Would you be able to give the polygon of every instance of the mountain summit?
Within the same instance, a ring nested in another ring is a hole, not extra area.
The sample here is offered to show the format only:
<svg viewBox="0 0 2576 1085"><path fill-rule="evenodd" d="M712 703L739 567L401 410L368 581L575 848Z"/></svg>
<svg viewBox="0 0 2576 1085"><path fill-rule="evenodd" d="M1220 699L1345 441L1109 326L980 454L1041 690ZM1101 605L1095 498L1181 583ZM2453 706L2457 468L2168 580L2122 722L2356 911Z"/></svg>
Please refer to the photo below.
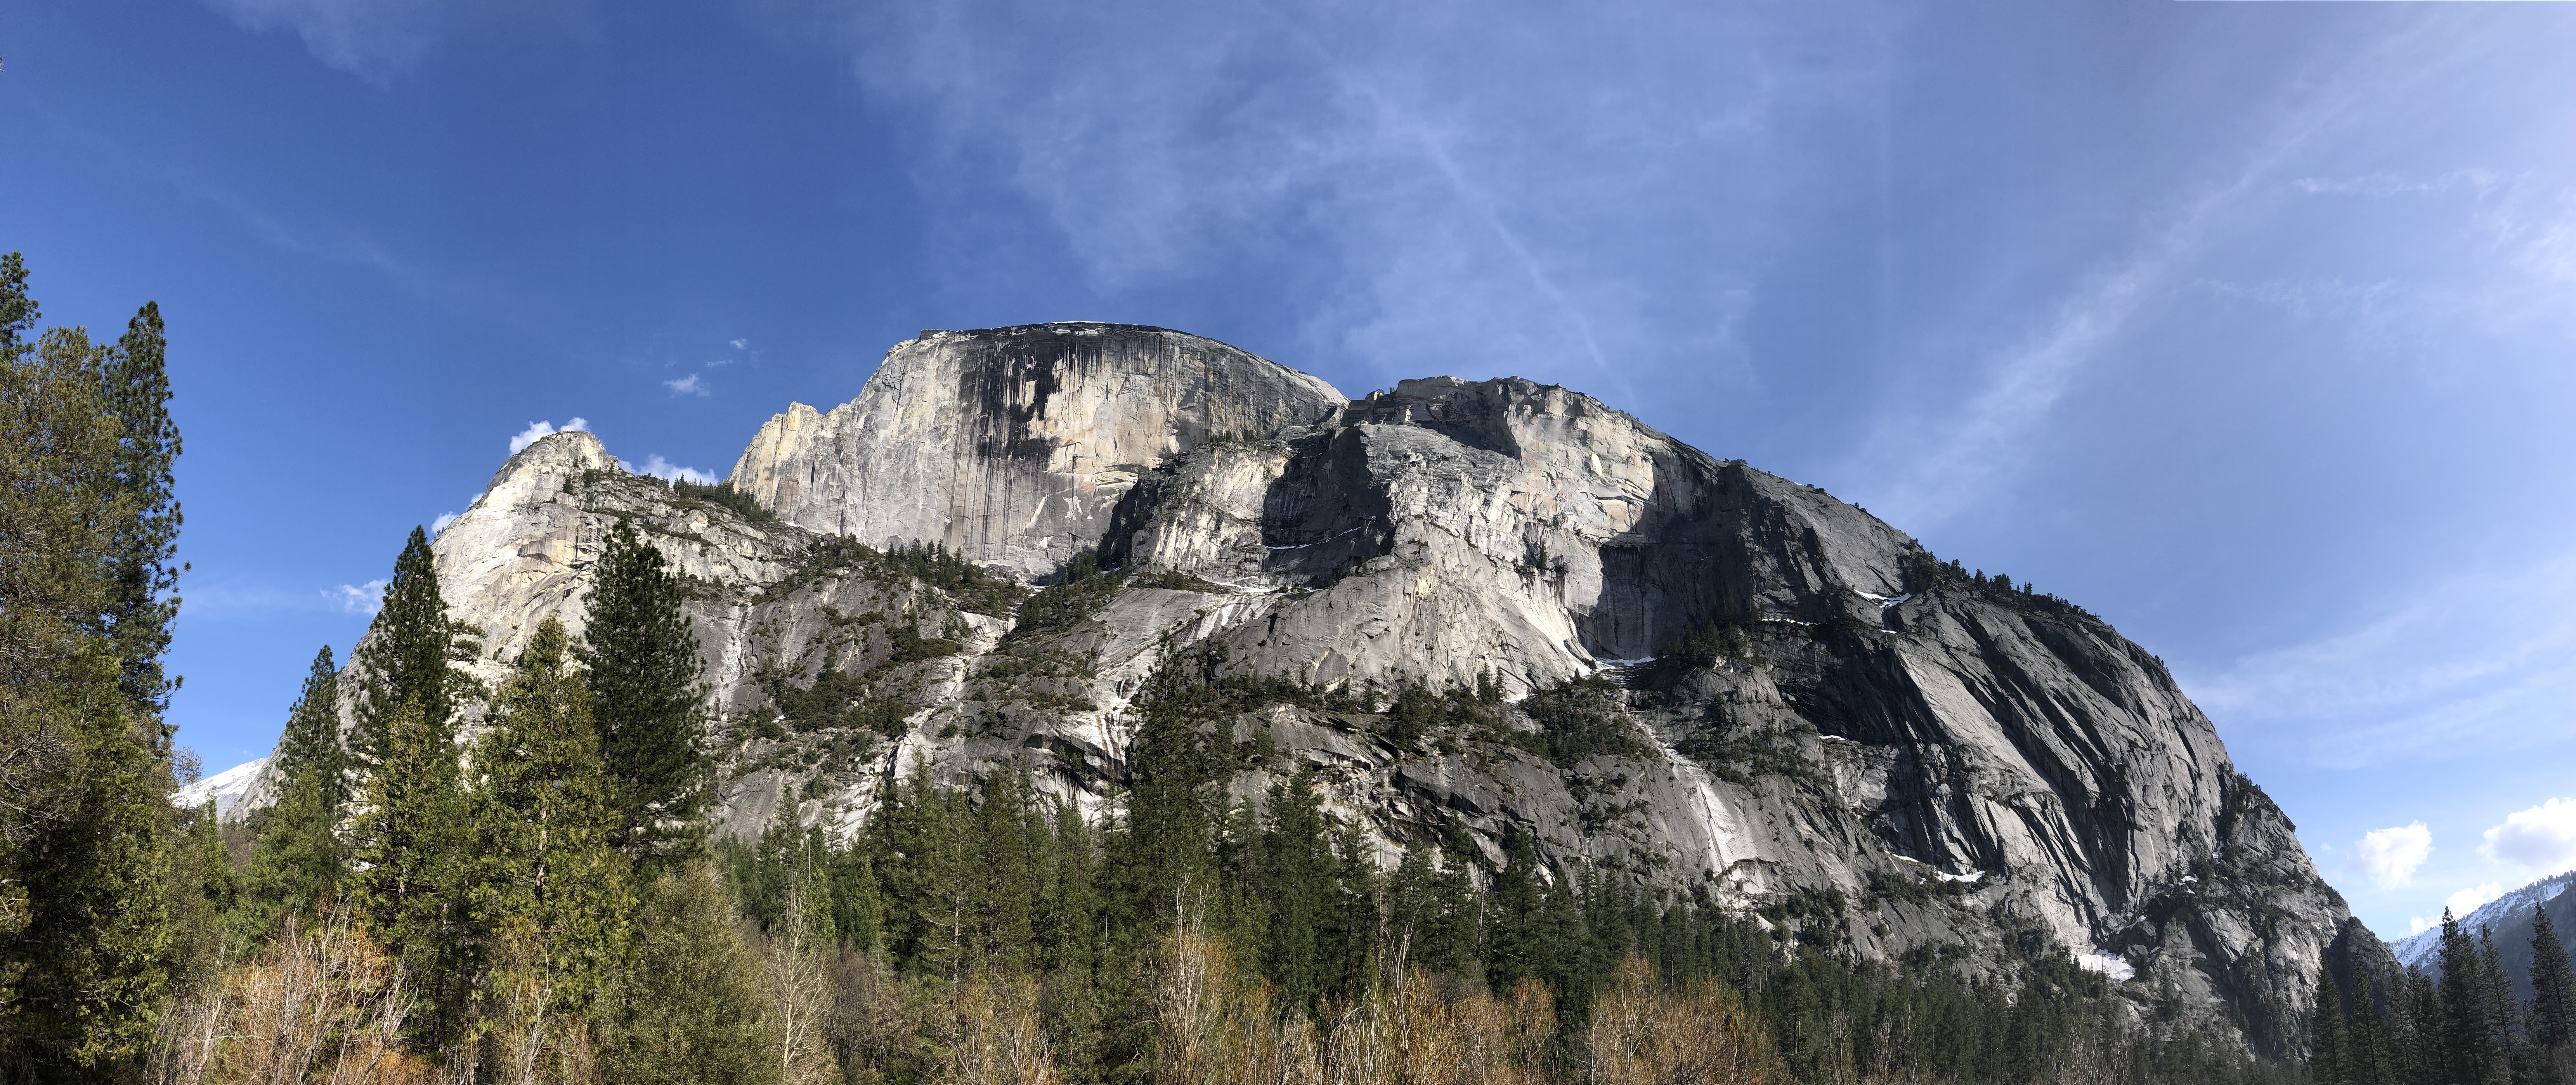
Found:
<svg viewBox="0 0 2576 1085"><path fill-rule="evenodd" d="M889 781L918 772L953 783L1011 770L1093 817L1119 816L1140 692L1171 668L1242 679L1225 711L1246 759L1232 792L1248 802L1308 766L1329 809L1392 865L1407 847L1440 846L1488 873L1510 863L1697 897L1760 915L1778 938L1878 960L1936 947L1973 972L2001 974L2057 948L2113 980L2136 1005L2223 1030L2266 1055L2298 1054L2321 954L2387 956L2318 875L2279 808L2233 767L2213 727L2156 658L2075 605L1936 559L1901 531L1822 491L1699 452L1584 394L1524 380L1420 379L1349 401L1321 380L1211 340L1143 326L1071 323L925 334L896 346L853 401L826 413L798 404L761 427L719 493L627 475L589 433L556 433L519 452L433 547L454 615L484 629L478 671L496 678L548 615L579 631L588 581L611 526L630 522L698 585L690 610L714 687L723 831L752 834L790 803L801 822L843 832L867 817Z"/></svg>

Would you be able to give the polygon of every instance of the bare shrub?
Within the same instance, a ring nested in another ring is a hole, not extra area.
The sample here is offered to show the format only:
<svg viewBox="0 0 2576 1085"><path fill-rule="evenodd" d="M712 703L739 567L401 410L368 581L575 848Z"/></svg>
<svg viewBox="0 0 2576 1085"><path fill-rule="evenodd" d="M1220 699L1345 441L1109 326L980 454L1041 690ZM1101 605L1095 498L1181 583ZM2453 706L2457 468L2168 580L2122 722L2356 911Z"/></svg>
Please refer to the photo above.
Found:
<svg viewBox="0 0 2576 1085"><path fill-rule="evenodd" d="M1598 1085L1682 1085L1705 1082L1764 1083L1782 1080L1768 1035L1736 992L1712 981L1702 980L1681 991L1660 991L1651 968L1641 959L1631 958L1621 965L1611 988L1596 1003L1586 1035L1590 1081Z"/></svg>
<svg viewBox="0 0 2576 1085"><path fill-rule="evenodd" d="M315 1081L339 1085L408 1085L436 1080L436 1068L402 1049L399 1032L414 1002L399 964L348 923L345 911L335 911L323 925L311 929L292 916L279 936L255 958L231 967L168 1016L153 1062L157 1079L182 1085L297 1085Z"/></svg>

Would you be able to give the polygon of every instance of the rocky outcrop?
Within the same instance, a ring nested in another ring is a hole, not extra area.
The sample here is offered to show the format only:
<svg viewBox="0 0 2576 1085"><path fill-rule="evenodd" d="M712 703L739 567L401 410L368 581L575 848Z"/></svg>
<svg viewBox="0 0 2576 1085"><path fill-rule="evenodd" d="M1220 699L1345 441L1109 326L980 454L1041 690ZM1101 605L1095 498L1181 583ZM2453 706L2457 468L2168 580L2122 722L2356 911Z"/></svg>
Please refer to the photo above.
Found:
<svg viewBox="0 0 2576 1085"><path fill-rule="evenodd" d="M495 678L546 614L580 630L587 577L613 524L634 523L701 589L689 605L715 688L726 831L753 832L790 803L806 824L856 826L887 779L918 770L958 783L1011 767L1092 816L1113 816L1135 718L1128 701L1159 666L1266 675L1342 696L1279 697L1248 706L1233 727L1280 752L1235 785L1248 798L1298 764L1315 766L1338 816L1365 829L1390 864L1403 848L1462 838L1496 865L1507 834L1528 834L1542 856L1759 913L1788 937L1884 958L1924 945L1967 946L1960 967L1999 970L2031 944L2060 944L2163 1020L2213 1026L2273 1055L2296 1051L2321 953L2353 951L2345 905L2317 876L2285 816L2232 766L2214 730L2156 659L2080 608L1942 566L1902 532L1819 490L1706 455L1580 393L1521 380L1418 379L1350 402L1316 379L1208 340L1152 328L1070 324L933 333L897 346L854 401L825 415L799 405L761 429L730 480L784 519L762 524L621 471L588 433L555 434L523 450L434 545L451 607L487 632L478 669ZM1111 573L1023 598L1064 578L1087 550Z"/></svg>
<svg viewBox="0 0 2576 1085"><path fill-rule="evenodd" d="M737 462L730 480L789 521L879 546L937 542L974 560L1008 565L1026 577L1046 575L1100 537L1107 513L1142 474L1215 438L1269 434L1284 425L1309 422L1343 402L1327 383L1208 339L1158 329L1106 324L1060 324L974 332L928 331L893 348L856 399L825 414L798 403L766 424Z"/></svg>

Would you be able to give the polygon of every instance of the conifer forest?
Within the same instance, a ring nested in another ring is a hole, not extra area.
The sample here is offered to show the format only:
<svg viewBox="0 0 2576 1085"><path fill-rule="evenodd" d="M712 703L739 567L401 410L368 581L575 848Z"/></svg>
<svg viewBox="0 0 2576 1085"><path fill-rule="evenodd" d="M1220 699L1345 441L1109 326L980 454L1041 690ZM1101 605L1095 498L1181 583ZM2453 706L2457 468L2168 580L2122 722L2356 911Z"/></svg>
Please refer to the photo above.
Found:
<svg viewBox="0 0 2576 1085"><path fill-rule="evenodd" d="M163 673L184 563L162 318L146 303L113 340L44 321L14 253L0 269L0 1081L12 1083L1116 1083L1775 1083L2312 1082L2318 1085L2524 1085L2576 1081L2576 971L2545 914L2533 939L2532 996L2519 997L2490 936L2446 922L2439 979L2328 956L2300 1058L2272 1058L2156 1018L2034 926L2014 936L2005 969L1966 974L1937 946L1878 961L1793 932L1808 911L1840 913L1855 903L1804 892L1749 909L1540 853L1525 836L1506 839L1500 862L1459 835L1383 858L1280 751L1226 722L1278 702L1372 717L1397 736L1485 725L1501 701L1499 682L1452 689L1313 686L1228 672L1208 652L1170 652L1133 699L1134 741L1117 801L1090 810L1049 796L1022 769L959 787L918 771L892 780L855 832L801 823L788 801L758 834L716 832L708 674L681 606L695 588L637 531L610 536L576 635L549 617L497 683L460 669L487 634L449 613L427 531L415 530L393 558L380 613L348 664L323 647L283 719L274 800L237 824L168 798L196 769L163 719L175 682ZM1063 585L1037 594L936 553L889 557L1041 624L1115 578L1087 551ZM1601 678L1533 693L1533 754L1571 763L1620 738L1579 708ZM1740 653L1760 613L1699 626L1662 654L1670 667ZM746 495L700 487L747 518L768 515ZM1282 782L1248 795L1228 785L1258 767ZM1908 881L1889 895L1945 892ZM815 693L781 683L781 704Z"/></svg>

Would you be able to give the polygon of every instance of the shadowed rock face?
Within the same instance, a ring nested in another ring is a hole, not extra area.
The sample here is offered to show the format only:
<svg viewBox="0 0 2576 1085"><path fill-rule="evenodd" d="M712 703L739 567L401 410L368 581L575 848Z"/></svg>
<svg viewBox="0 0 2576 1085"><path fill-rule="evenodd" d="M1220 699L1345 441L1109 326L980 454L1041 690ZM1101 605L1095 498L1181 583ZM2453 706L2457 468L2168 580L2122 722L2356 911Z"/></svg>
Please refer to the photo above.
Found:
<svg viewBox="0 0 2576 1085"><path fill-rule="evenodd" d="M1087 814L1112 817L1134 723L1127 701L1168 657L1348 690L1499 685L1506 698L1413 733L1374 711L1267 704L1234 722L1239 738L1266 732L1282 755L1234 785L1249 800L1301 762L1317 767L1331 809L1375 838L1386 861L1459 830L1493 864L1509 831L1531 834L1543 858L1761 911L1793 937L1883 959L1922 945L1965 945L1962 968L2003 973L2033 944L2053 941L2104 970L2134 972L2122 991L2274 1055L2296 1052L2321 952L2377 970L2388 955L2320 879L2279 810L2233 768L2213 728L2154 658L2081 609L1946 573L1903 533L1829 494L1691 449L1582 394L1520 380L1420 379L1349 402L1318 380L1211 341L1154 328L1067 324L925 335L896 347L854 401L825 415L799 404L760 430L730 480L791 523L757 524L620 471L588 433L558 433L521 452L435 545L450 605L487 631L477 670L495 678L548 613L582 628L581 598L609 528L626 518L703 588L690 605L714 686L726 832L753 833L789 801L808 824L855 827L890 776L920 768L957 783L1016 765ZM1035 620L1009 595L846 544L937 542L1022 584L1051 581L1086 547L1119 571L1079 607ZM1713 615L1733 623L1692 658L1648 661Z"/></svg>

